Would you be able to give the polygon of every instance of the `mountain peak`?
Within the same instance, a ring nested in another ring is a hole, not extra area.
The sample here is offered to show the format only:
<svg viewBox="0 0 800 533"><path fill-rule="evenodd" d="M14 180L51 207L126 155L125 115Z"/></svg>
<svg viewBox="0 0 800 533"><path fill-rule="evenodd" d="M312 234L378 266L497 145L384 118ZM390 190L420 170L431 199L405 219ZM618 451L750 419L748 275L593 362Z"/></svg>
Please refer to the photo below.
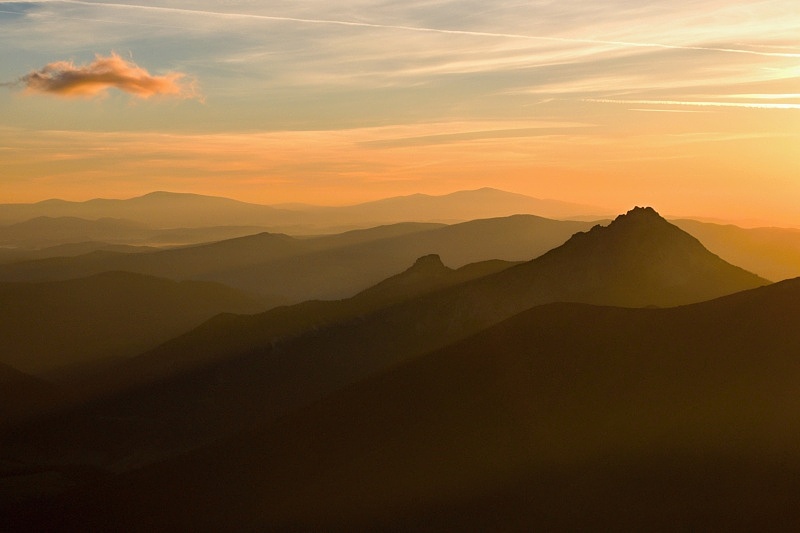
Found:
<svg viewBox="0 0 800 533"><path fill-rule="evenodd" d="M609 227L630 225L631 224L639 225L646 224L657 224L670 225L670 223L665 219L654 209L648 206L637 206L627 212L619 215L609 224Z"/></svg>
<svg viewBox="0 0 800 533"><path fill-rule="evenodd" d="M659 214L652 207L646 206L636 206L630 210L622 216L656 217L661 218Z"/></svg>
<svg viewBox="0 0 800 533"><path fill-rule="evenodd" d="M438 254L430 254L418 258L412 266L400 273L386 279L376 285L361 292L355 297L363 301L370 299L377 302L402 301L453 283L454 279L452 275L454 271L443 264Z"/></svg>
<svg viewBox="0 0 800 533"><path fill-rule="evenodd" d="M449 270L443 263L439 255L437 254L429 254L418 258L412 266L407 271L430 271Z"/></svg>
<svg viewBox="0 0 800 533"><path fill-rule="evenodd" d="M558 297L565 300L631 306L660 305L676 305L713 298L741 290L767 284L766 280L727 263L709 251L695 238L663 218L651 207L635 207L606 226L597 225L587 232L576 233L565 243L524 266L518 267L516 271L535 269L537 277L547 277L550 287L561 286L569 296L560 293Z"/></svg>

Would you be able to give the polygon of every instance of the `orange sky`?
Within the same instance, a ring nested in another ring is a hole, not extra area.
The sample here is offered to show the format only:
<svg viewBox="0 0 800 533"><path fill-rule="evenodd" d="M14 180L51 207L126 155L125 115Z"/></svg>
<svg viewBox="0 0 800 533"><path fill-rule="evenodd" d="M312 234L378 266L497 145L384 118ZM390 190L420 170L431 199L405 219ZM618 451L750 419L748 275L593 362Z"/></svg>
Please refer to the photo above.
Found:
<svg viewBox="0 0 800 533"><path fill-rule="evenodd" d="M219 3L164 0L144 6L88 2L0 3L0 202L25 202L53 198L130 197L157 190L213 194L262 203L298 202L344 204L415 192L437 194L489 186L535 196L605 206L617 212L648 203L663 213L725 219L739 223L800 226L800 61L800 14L793 1L749 2L648 2L612 1L596 3L498 2L490 8L479 2L343 2L334 6L320 1L268 6L239 1Z"/></svg>

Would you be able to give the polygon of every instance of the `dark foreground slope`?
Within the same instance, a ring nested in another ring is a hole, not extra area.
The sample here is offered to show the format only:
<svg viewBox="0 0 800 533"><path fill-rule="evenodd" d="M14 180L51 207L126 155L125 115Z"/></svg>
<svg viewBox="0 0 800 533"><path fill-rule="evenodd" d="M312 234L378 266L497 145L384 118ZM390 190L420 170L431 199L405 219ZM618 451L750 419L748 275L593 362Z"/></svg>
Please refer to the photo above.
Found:
<svg viewBox="0 0 800 533"><path fill-rule="evenodd" d="M479 334L339 392L282 419L181 458L161 463L39 507L26 524L105 530L265 530L291 528L306 530L627 530L793 530L800 524L800 450L796 431L800 406L795 387L800 377L800 281L793 280L704 303L669 309L630 309L556 303L531 309Z"/></svg>
<svg viewBox="0 0 800 533"><path fill-rule="evenodd" d="M265 309L258 302L244 293L219 284L206 282L180 282L125 272L110 272L85 278L62 281L34 283L0 283L0 335L3 345L0 361L26 372L41 374L118 357L130 357L156 346L196 326L221 312L253 313Z"/></svg>

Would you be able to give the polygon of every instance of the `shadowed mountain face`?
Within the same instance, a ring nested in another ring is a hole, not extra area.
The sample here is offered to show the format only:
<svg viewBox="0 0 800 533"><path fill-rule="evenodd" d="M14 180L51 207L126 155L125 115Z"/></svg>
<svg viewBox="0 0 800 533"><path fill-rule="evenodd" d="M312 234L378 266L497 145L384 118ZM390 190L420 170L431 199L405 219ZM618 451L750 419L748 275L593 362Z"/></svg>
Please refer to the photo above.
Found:
<svg viewBox="0 0 800 533"><path fill-rule="evenodd" d="M129 389L92 410L74 413L75 419L64 416L54 435L32 439L57 440L67 446L82 427L91 435L104 426L103 439L126 436L122 445L106 446L118 451L105 464L124 465L141 439L155 452L172 453L264 420L271 420L349 384L456 341L536 305L567 300L634 306L688 303L765 284L764 280L726 263L704 249L696 240L663 220L653 210L639 209L618 218L611 226L576 235L564 245L535 260L498 271L492 264L463 268L472 278L453 284L459 271L448 273L434 257L423 258L409 272L345 302L310 302L249 317L223 316L134 360L121 373L128 381L111 379L106 389ZM157 444L149 431L140 432L142 419L159 428ZM90 447L77 446L77 453L97 460ZM400 301L398 295L411 296L412 285L420 296ZM94 439L78 437L80 443ZM18 449L29 449L22 441Z"/></svg>
<svg viewBox="0 0 800 533"><path fill-rule="evenodd" d="M583 304L554 304L533 308L476 335L350 387L282 418L190 455L155 465L38 508L35 517L53 523L129 529L256 530L291 528L315 530L592 530L597 529L666 531L699 528L784 530L799 521L800 459L795 431L800 410L795 388L800 376L800 281L794 280L703 303L668 309L600 308Z"/></svg>
<svg viewBox="0 0 800 533"><path fill-rule="evenodd" d="M527 303L549 297L551 301L571 301L628 306L671 306L701 301L766 284L766 280L725 262L705 249L698 240L663 219L651 208L635 208L624 215L618 216L608 227L596 226L589 232L576 234L566 243L531 262L504 273L489 283L496 285L500 282L508 287L503 297L494 299L504 302L515 301Z"/></svg>
<svg viewBox="0 0 800 533"><path fill-rule="evenodd" d="M221 285L207 282L179 282L124 272L110 272L91 277L57 282L29 283L0 283L0 298L3 304L0 314L0 336L3 340L1 362L27 372L40 374L117 357L130 357L155 346L192 328L222 311L249 313L263 311L263 306L245 294Z"/></svg>

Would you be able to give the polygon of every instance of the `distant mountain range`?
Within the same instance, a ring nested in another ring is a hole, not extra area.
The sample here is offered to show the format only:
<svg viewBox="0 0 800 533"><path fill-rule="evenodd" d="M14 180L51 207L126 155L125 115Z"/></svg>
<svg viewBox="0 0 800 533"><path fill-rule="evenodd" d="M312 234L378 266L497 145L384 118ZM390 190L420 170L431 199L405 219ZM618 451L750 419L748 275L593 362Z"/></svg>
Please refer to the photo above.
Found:
<svg viewBox="0 0 800 533"><path fill-rule="evenodd" d="M486 188L438 196L412 195L341 207L326 207L297 204L266 206L201 195L159 192L127 200L92 200L85 202L46 201L33 204L0 204L0 264L59 257L72 257L96 251L124 253L146 253L159 248L204 244L266 232L288 234L296 237L340 233L350 229L413 223L438 225L524 214L554 219L593 221L609 216L603 209L536 198ZM789 228L747 228L688 220L675 220L675 224L699 239L704 245L724 259L774 281L800 276L800 230ZM415 257L428 253L440 253L447 264L458 265L492 258L485 255L469 255L464 247L454 252L465 257L450 258L447 252L436 248L418 249L388 270L384 269L345 290L336 291L302 290L289 299L348 296L394 272ZM260 287L259 266L252 271L222 272L214 280L228 283L235 277L243 289L270 293L271 287ZM164 269L132 266L133 271L170 276ZM539 254L567 239L565 235L545 248L535 247ZM496 257L510 260L529 259L534 255L518 255ZM331 272L311 272L306 268L305 276L330 276ZM485 246L490 244L489 236L474 235ZM283 267L276 267L279 271L266 274L275 280ZM507 234L527 229L506 227ZM88 275L99 270L90 268L77 275ZM583 230L590 222L585 226L573 226L573 232ZM128 265L122 262L115 268L128 269ZM491 237L500 247L498 234ZM309 278L307 284L320 283Z"/></svg>
<svg viewBox="0 0 800 533"><path fill-rule="evenodd" d="M609 213L607 209L553 200L545 200L488 188L436 196L419 194L392 198L350 206L328 207L294 204L284 208L242 202L225 198L182 193L156 192L127 200L107 199L95 199L83 202L70 202L62 200L51 200L30 204L0 204L0 224L6 225L23 222L38 217L75 217L92 220L107 218L120 218L144 224L152 228L161 228L223 226L259 226L270 230L296 234L338 231L410 221L449 223L517 214L531 214L551 218L565 218L590 215L600 217Z"/></svg>
<svg viewBox="0 0 800 533"><path fill-rule="evenodd" d="M310 299L348 297L402 270L420 256L433 253L439 254L446 264L457 267L473 262L495 259L512 261L529 260L564 242L574 233L591 227L588 222L558 221L527 215L519 215L506 218L479 220L448 226L433 224L405 223L312 238L299 238L281 234L264 233L202 245L138 254L99 251L81 256L54 258L0 265L0 281L46 281L83 277L109 271L126 271L181 280L203 280L223 283L270 299L274 303L295 303Z"/></svg>
<svg viewBox="0 0 800 533"><path fill-rule="evenodd" d="M228 239L258 233L265 229L257 226L225 226L190 228L153 229L142 223L129 220L112 218L102 218L94 220L66 216L58 217L43 216L0 227L0 246L9 251L17 250L30 252L61 245L93 242L108 245L138 245L157 246L193 244Z"/></svg>
<svg viewBox="0 0 800 533"><path fill-rule="evenodd" d="M800 229L788 228L742 228L732 225L705 223L692 220L673 220L674 224L696 237L710 250L724 259L773 281L778 281L800 276Z"/></svg>

